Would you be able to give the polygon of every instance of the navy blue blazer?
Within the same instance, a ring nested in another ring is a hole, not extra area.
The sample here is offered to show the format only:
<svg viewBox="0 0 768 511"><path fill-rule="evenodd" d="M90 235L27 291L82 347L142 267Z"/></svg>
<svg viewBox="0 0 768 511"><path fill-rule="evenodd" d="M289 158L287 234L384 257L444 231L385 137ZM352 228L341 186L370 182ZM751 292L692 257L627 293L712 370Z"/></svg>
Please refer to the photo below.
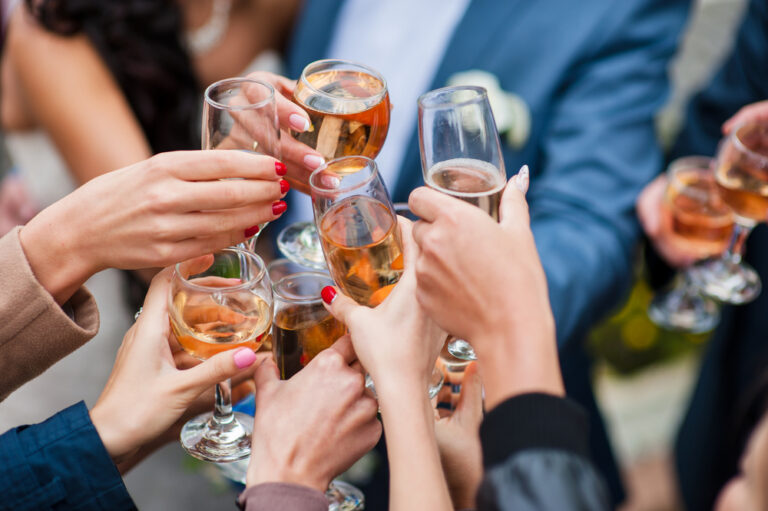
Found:
<svg viewBox="0 0 768 511"><path fill-rule="evenodd" d="M768 248L768 228L762 225L757 227L748 240L745 259L756 268L763 281L763 293L753 302L744 306L724 308L720 324L707 345L700 375L689 407L678 434L676 445L676 462L681 491L687 510L712 509L716 496L725 483L738 472L740 456L750 433L749 402L751 388L768 368ZM673 157L694 154L714 155L722 135L721 125L744 105L768 99L768 4L763 0L751 0L732 53L707 87L693 99L688 108L684 128L673 150Z"/></svg>
<svg viewBox="0 0 768 511"><path fill-rule="evenodd" d="M39 511L52 510L107 511L132 510L136 508L123 482L121 475L112 461L90 419L90 415L84 403L80 402L62 411L40 424L15 428L0 436L0 511Z"/></svg>
<svg viewBox="0 0 768 511"><path fill-rule="evenodd" d="M563 372L568 393L586 407L594 420L590 439L596 463L606 475L616 501L622 495L618 474L591 388L588 358L581 346L588 329L620 302L632 280L632 258L640 230L633 210L637 195L662 167L662 155L655 136L654 115L664 102L668 92L667 65L676 48L689 9L689 0L473 0L454 32L430 88L442 87L455 72L480 69L496 76L504 90L523 98L531 113L530 137L519 150L504 145L505 166L513 172L525 163L530 164L532 179L528 196L533 232L546 274L557 330ZM334 0L307 0L288 54L288 74L296 78L307 63L325 57L341 2ZM392 196L395 201L405 201L411 190L423 183L415 125ZM420 37L428 37L428 20L424 32L414 35L414 45Z"/></svg>

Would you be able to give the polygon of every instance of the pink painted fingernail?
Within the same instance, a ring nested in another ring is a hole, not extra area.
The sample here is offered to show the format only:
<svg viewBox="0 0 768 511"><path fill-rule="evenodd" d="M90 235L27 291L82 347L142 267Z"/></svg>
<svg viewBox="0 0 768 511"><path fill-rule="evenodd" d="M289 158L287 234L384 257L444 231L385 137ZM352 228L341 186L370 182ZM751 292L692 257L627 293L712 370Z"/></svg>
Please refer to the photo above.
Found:
<svg viewBox="0 0 768 511"><path fill-rule="evenodd" d="M313 155L306 155L303 159L304 164L308 169L312 170L316 169L325 163L325 159L319 156Z"/></svg>
<svg viewBox="0 0 768 511"><path fill-rule="evenodd" d="M528 165L523 165L516 176L515 185L524 195L527 191L529 186L529 169Z"/></svg>
<svg viewBox="0 0 768 511"><path fill-rule="evenodd" d="M295 130L299 132L305 132L309 129L310 125L310 121L306 118L298 114L293 113L288 117L289 125Z"/></svg>
<svg viewBox="0 0 768 511"><path fill-rule="evenodd" d="M256 353L252 350L248 348L243 348L236 351L233 358L236 366L240 369L246 368L253 364L256 359Z"/></svg>

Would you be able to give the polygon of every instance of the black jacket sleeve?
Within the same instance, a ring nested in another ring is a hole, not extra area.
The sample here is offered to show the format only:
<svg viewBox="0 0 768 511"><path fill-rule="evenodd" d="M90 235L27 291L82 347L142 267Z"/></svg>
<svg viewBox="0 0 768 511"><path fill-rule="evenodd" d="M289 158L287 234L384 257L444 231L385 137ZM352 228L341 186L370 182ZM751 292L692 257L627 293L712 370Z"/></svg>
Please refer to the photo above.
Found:
<svg viewBox="0 0 768 511"><path fill-rule="evenodd" d="M588 420L584 411L572 401L545 394L526 394L508 399L486 415L480 429L485 475L477 496L478 509L483 511L598 510L609 510L608 494L603 481L589 460L588 449Z"/></svg>

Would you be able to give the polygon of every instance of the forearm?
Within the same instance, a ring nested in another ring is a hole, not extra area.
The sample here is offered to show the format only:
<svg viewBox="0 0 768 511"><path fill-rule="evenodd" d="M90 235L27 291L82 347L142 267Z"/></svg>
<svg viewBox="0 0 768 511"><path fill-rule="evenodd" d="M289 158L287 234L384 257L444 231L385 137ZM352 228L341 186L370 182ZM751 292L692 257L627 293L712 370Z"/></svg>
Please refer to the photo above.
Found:
<svg viewBox="0 0 768 511"><path fill-rule="evenodd" d="M429 509L434 510L450 510L452 506L442 469L435 437L433 412L423 387L417 379L411 383L393 378L389 381L383 380L377 385L377 389L387 443L387 449L390 468L390 509L396 511Z"/></svg>

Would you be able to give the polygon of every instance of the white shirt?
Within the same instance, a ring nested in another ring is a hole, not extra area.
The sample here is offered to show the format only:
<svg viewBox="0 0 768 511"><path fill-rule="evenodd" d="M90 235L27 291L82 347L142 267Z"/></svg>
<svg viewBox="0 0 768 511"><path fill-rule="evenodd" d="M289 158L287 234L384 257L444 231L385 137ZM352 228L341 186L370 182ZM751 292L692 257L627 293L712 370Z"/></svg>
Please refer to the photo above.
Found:
<svg viewBox="0 0 768 511"><path fill-rule="evenodd" d="M417 122L417 98L429 89L454 31L468 7L470 0L346 0L340 10L326 57L350 60L364 64L378 71L386 80L393 109L387 138L381 152L375 159L388 189L392 194L409 141ZM291 219L313 219L310 201L293 201L289 209L294 215Z"/></svg>

